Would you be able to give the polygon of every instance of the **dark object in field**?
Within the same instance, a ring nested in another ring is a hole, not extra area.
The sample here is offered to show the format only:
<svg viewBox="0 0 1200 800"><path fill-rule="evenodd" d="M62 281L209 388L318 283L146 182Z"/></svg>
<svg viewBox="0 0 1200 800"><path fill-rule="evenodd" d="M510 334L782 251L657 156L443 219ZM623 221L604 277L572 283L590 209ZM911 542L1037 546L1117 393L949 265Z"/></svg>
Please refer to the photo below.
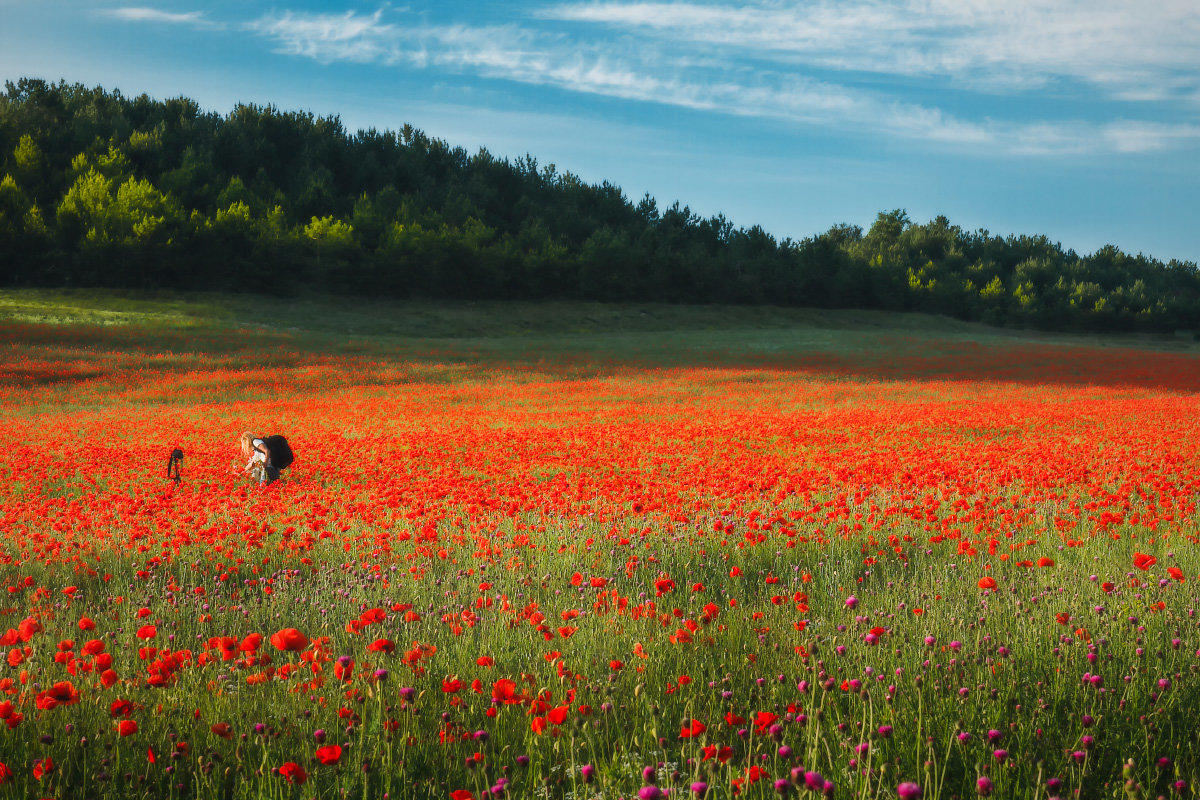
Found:
<svg viewBox="0 0 1200 800"><path fill-rule="evenodd" d="M282 470L290 466L294 460L294 455L285 437L281 435L276 434L264 437L262 441L267 450L268 458L268 464L278 470Z"/></svg>
<svg viewBox="0 0 1200 800"><path fill-rule="evenodd" d="M181 467L184 456L183 450L177 447L170 452L167 468L167 477L173 480L175 484L181 483Z"/></svg>

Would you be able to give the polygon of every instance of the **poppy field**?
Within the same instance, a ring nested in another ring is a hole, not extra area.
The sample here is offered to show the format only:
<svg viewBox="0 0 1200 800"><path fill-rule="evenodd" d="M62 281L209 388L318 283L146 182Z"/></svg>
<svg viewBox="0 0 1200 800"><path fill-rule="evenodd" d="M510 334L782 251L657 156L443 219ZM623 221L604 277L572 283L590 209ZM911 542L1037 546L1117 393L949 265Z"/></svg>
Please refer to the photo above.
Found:
<svg viewBox="0 0 1200 800"><path fill-rule="evenodd" d="M1196 501L1200 485L1200 357L1195 350L961 336L933 340L882 329L842 346L799 348L689 346L687 333L662 346L580 335L539 351L525 343L405 339L315 340L280 329L45 323L0 321L0 798L688 798L1142 798L1194 796L1200 775L1195 719L1200 703L1200 579ZM278 483L260 487L243 474L236 438L244 430L287 435L297 460ZM180 484L165 478L171 448L185 451Z"/></svg>

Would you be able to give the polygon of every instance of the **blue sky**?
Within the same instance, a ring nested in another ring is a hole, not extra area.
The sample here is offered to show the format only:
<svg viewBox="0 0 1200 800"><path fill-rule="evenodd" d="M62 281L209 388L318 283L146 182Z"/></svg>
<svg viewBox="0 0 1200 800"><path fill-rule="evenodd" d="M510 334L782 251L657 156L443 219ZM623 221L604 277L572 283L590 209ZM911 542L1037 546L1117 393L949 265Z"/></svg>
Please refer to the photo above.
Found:
<svg viewBox="0 0 1200 800"><path fill-rule="evenodd" d="M1044 235L1084 254L1108 243L1163 259L1200 260L1200 8L1196 0L1089 0L767 0L660 2L593 0L431 2L165 1L142 5L86 0L0 0L0 77L61 79L162 98L185 95L222 114L240 101L340 115L347 128L397 128L406 122L459 146L514 157L528 153L592 182L611 180L635 201L648 191L664 206L677 199L705 217L722 212L737 225L759 224L778 237L802 238L841 222L868 226L881 209L904 208L919 222L943 213L963 228Z"/></svg>

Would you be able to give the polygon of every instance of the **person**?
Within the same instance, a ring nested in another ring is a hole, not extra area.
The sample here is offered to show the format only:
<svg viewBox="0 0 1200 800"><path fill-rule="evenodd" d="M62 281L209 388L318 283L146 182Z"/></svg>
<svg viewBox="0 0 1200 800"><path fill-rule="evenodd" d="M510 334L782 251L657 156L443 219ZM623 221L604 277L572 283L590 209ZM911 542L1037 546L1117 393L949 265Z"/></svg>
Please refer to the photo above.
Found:
<svg viewBox="0 0 1200 800"><path fill-rule="evenodd" d="M257 477L260 485L269 484L279 478L279 470L272 462L270 451L263 439L257 437L247 430L241 434L239 440L242 453L248 460L243 471Z"/></svg>

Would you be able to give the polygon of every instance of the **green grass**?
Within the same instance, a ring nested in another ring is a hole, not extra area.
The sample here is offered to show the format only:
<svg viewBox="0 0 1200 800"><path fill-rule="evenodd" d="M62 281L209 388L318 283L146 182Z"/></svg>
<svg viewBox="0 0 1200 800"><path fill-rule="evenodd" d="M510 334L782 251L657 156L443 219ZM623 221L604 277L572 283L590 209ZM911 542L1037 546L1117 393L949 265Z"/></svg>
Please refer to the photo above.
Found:
<svg viewBox="0 0 1200 800"><path fill-rule="evenodd" d="M444 364L524 364L527 368L587 376L607 373L622 366L750 365L849 368L849 375L897 377L896 365L902 361L920 374L953 376L983 355L982 375L1024 380L1019 365L1043 348L1103 348L1126 353L1198 354L1200 343L1168 336L1055 334L991 327L938 316L872 311L646 304L397 301L386 302L340 297L281 298L247 295L169 293L126 293L104 290L0 290L0 335L17 344L46 346L46 358L75 358L96 344L111 352L210 355L231 360L265 352L270 363L288 363L317 356L343 356ZM1014 348L1023 352L1017 363L1003 354Z"/></svg>
<svg viewBox="0 0 1200 800"><path fill-rule="evenodd" d="M57 325L146 326L160 328L264 328L281 332L375 339L398 338L488 340L499 339L540 340L593 338L622 345L631 336L641 339L646 334L685 333L687 341L697 346L742 346L767 352L798 347L833 349L866 346L880 335L969 341L1135 347L1200 353L1200 343L1167 335L1075 335L993 327L940 316L879 311L707 305L699 306L636 303L612 304L573 302L502 302L379 301L346 297L307 297L290 299L242 294L120 292L109 290L0 289L0 321Z"/></svg>

